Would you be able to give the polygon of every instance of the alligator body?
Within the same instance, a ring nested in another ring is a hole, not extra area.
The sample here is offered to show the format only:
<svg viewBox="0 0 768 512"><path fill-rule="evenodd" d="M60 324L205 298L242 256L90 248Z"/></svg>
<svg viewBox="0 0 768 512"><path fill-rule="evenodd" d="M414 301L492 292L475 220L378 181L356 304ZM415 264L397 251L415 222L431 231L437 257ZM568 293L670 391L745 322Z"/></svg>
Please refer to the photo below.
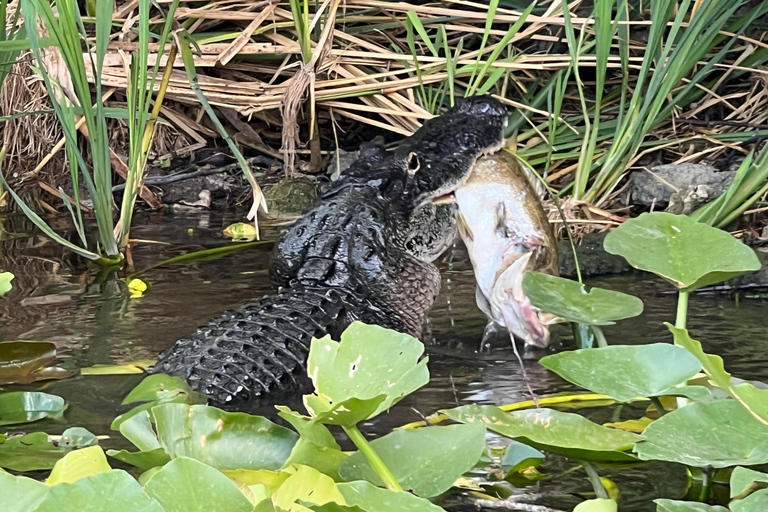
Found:
<svg viewBox="0 0 768 512"><path fill-rule="evenodd" d="M441 116L427 121L414 135L405 139L394 153L373 146L362 149L359 159L277 243L271 260L270 277L277 289L275 293L226 313L179 341L163 353L151 372L180 375L217 405L240 407L303 391L310 385L304 369L311 339L331 334L335 339L351 322L358 320L417 336L439 290L440 276L433 262L455 237L454 205L437 205L433 201L453 191L466 180L477 157L500 147L506 122L506 109L491 97L475 97L464 101Z"/></svg>

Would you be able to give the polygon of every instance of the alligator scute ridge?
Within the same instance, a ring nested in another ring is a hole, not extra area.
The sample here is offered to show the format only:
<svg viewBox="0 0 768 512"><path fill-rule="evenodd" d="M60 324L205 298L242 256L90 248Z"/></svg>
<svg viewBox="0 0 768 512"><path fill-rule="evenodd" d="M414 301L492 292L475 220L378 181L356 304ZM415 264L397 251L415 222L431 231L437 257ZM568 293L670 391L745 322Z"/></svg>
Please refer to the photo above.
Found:
<svg viewBox="0 0 768 512"><path fill-rule="evenodd" d="M272 255L270 278L278 290L260 300L226 312L164 351L150 372L182 376L194 390L204 393L213 404L241 409L312 388L305 367L311 339L330 335L336 339L355 319L419 337L425 318L439 291L440 274L432 262L457 236L453 205L433 205L434 198L453 191L465 181L478 156L501 146L508 113L499 101L486 95L463 100L443 115L426 121L416 133L402 141L396 151L389 153L379 146L364 147L357 162L279 240Z"/></svg>

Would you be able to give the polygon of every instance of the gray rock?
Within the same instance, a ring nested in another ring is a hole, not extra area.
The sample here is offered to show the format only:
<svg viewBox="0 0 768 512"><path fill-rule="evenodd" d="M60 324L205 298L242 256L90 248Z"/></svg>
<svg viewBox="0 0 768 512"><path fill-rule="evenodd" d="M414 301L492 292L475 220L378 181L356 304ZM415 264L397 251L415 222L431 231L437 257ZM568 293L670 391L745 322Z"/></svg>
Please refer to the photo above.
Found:
<svg viewBox="0 0 768 512"><path fill-rule="evenodd" d="M722 194L732 181L736 172L726 171L719 171L714 167L706 165L685 163L656 166L648 170L635 171L631 178L631 193L632 201L636 204L648 206L653 204L660 205L665 205L669 203L674 193L682 193L685 199L686 191L691 187L705 186L710 200Z"/></svg>

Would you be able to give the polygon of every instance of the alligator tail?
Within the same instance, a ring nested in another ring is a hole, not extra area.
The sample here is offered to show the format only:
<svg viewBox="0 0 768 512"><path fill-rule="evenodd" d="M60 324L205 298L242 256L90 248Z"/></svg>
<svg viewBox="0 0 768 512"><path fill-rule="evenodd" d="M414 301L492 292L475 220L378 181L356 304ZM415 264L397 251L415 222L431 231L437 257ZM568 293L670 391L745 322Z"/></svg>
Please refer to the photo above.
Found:
<svg viewBox="0 0 768 512"><path fill-rule="evenodd" d="M162 354L150 373L164 373L182 377L197 391L206 394L212 403L231 406L245 402L259 402L261 398L301 392L312 388L305 368L311 340L330 334L336 338L354 319L354 311L359 302L352 293L341 288L308 286L299 284L266 296L257 302L226 312L189 336L179 340Z"/></svg>

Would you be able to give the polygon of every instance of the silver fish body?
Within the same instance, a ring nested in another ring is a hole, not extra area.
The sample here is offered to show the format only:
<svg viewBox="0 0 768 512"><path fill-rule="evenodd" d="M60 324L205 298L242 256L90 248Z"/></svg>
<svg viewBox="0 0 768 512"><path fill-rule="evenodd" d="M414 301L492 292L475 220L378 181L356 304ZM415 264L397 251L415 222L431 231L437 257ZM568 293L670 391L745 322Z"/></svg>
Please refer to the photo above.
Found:
<svg viewBox="0 0 768 512"><path fill-rule="evenodd" d="M479 159L466 183L454 192L459 206L458 223L459 231L468 250L477 281L477 304L491 321L501 326L530 345L546 347L550 340L549 325L559 320L552 315L542 312L533 306L523 292L522 282L525 271L534 270L554 275L558 274L556 241L552 229L542 205L540 197L517 158L507 152L503 151Z"/></svg>

